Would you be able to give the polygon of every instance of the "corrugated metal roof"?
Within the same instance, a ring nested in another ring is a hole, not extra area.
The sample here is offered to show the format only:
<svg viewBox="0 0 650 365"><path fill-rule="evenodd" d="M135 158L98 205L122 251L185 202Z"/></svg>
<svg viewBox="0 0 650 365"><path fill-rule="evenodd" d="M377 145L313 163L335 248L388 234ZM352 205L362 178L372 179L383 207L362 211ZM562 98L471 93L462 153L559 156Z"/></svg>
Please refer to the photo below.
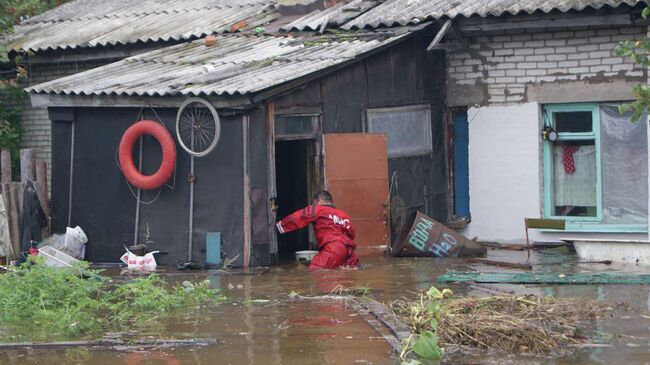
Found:
<svg viewBox="0 0 650 365"><path fill-rule="evenodd" d="M216 46L206 47L202 40L172 46L128 58L118 62L28 88L27 92L75 95L127 95L150 96L195 95L231 95L255 93L272 87L354 59L405 37L424 27L418 26L362 33L341 34L324 36L306 35L298 37L283 36L224 35L218 37Z"/></svg>
<svg viewBox="0 0 650 365"><path fill-rule="evenodd" d="M632 6L646 1L630 0L386 0L386 1L357 17L343 26L344 29L373 28L384 26L415 24L428 19L439 19L443 17L454 18L460 15L467 17L475 15L485 17L489 15L500 16L505 14L532 13L539 11L547 13L553 10L564 12L572 10L582 10L588 7L598 9L604 6L617 7L624 4Z"/></svg>
<svg viewBox="0 0 650 365"><path fill-rule="evenodd" d="M185 40L203 36L207 34L229 32L233 24L243 20L248 24L243 29L259 26L279 17L274 4L267 0L117 0L77 0L23 22L15 27L14 32L8 41L9 48L15 50L39 51L43 50L125 44L152 41Z"/></svg>
<svg viewBox="0 0 650 365"><path fill-rule="evenodd" d="M309 30L318 30L321 26L323 22L327 21L327 26L339 26L367 11L367 10L379 4L374 0L353 0L346 3L339 3L334 7L322 10L315 11L304 16L280 28L285 31L298 30L298 31Z"/></svg>

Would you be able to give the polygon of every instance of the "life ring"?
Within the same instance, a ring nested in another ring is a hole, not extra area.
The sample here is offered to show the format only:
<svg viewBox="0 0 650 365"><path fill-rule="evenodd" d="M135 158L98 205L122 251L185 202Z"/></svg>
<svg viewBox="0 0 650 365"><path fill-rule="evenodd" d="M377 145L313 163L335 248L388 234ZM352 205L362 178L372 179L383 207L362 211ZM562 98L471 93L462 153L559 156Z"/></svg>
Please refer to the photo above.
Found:
<svg viewBox="0 0 650 365"><path fill-rule="evenodd" d="M168 365L181 365L181 362L177 358L172 355L168 355L164 353L160 352L132 352L126 356L125 361L127 365L137 365L145 361L150 360L160 360L164 361Z"/></svg>
<svg viewBox="0 0 650 365"><path fill-rule="evenodd" d="M175 167L176 153L176 149L174 141L168 130L160 123L150 120L142 120L129 127L124 134L121 139L119 147L119 158L120 168L128 181L135 186L142 189L149 190L155 189L163 185L172 175ZM143 134L148 134L154 137L160 143L162 150L162 160L159 168L153 175L144 175L137 169L134 163L132 154L135 143Z"/></svg>

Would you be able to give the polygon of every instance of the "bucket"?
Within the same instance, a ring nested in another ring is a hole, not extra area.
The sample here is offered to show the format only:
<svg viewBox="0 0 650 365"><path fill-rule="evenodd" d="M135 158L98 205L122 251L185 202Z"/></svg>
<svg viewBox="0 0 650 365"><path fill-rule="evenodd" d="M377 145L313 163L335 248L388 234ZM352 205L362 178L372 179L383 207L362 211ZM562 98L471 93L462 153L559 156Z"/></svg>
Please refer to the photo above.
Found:
<svg viewBox="0 0 650 365"><path fill-rule="evenodd" d="M309 250L306 250L302 251L297 251L295 252L296 260L297 261L301 263L310 263L313 258L320 251Z"/></svg>

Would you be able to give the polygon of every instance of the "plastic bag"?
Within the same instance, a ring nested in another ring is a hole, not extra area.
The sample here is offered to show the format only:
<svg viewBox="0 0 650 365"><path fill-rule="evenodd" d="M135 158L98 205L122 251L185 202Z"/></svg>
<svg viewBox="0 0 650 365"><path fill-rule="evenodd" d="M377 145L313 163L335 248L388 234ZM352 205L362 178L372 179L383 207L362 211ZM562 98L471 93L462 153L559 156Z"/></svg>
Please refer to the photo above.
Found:
<svg viewBox="0 0 650 365"><path fill-rule="evenodd" d="M147 272L156 270L157 264L154 255L160 251L155 251L147 253L143 256L139 256L126 249L126 252L119 259L126 264L129 270Z"/></svg>

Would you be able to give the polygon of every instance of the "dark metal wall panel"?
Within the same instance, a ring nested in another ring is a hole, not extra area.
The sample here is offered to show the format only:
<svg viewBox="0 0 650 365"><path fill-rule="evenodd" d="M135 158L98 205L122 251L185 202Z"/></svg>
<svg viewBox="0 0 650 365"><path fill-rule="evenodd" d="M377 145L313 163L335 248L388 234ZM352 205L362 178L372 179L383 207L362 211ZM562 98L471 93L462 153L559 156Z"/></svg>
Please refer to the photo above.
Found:
<svg viewBox="0 0 650 365"><path fill-rule="evenodd" d="M123 245L132 243L133 239L136 200L129 190L116 162L116 150L123 133L137 118L139 109L96 108L92 109L78 109L76 115L76 139L74 167L73 225L79 225L88 233L89 243L87 251L88 259L98 261L117 261L123 250ZM195 172L194 245L193 256L195 260L201 262L205 260L205 244L206 232L222 232L222 245L225 256L232 257L241 254L243 238L243 147L241 117L233 117L222 117L222 137L216 149L206 157L195 159ZM187 260L189 209L189 156L177 145L177 159L176 182L168 181L174 188L164 187L155 201L141 206L140 233L145 233L148 224L151 242L150 249L169 251L167 255L158 255L159 263L168 264ZM65 148L70 143L63 138L68 132L64 123L54 123L53 135L58 136L53 141L53 189L53 196L67 189L67 177L69 165L65 159ZM143 160L145 173L152 173L159 166L161 150L158 143L149 137L145 137ZM158 108L157 113L175 138L174 125L176 110ZM142 194L142 201L150 201L156 197L158 191L149 191ZM53 210L57 212L66 209L63 201L54 199ZM145 118L158 119L150 109L145 111Z"/></svg>
<svg viewBox="0 0 650 365"><path fill-rule="evenodd" d="M221 138L216 148L208 155L195 159L194 215L192 259L198 262L205 262L206 232L221 232L223 257L231 258L240 255L237 263L241 264L243 257L243 150L242 116L228 117L221 115ZM188 248L190 187L188 180L190 172L190 156L177 145L176 183L173 190L165 186L154 204L141 205L140 232L144 232L148 223L153 243L150 248L166 250L170 253L160 257L160 263L184 262L188 258ZM158 168L161 158L161 151L157 142L151 138L146 138L144 153L144 172L151 173ZM166 109L157 112L175 137L174 128L176 110ZM158 191L150 191L143 194L142 200L148 201L154 198ZM148 112L146 118L154 118Z"/></svg>
<svg viewBox="0 0 650 365"><path fill-rule="evenodd" d="M322 99L323 107L323 114L322 127L323 133L359 133L363 131L362 123L366 109L367 93L367 88L365 68L363 63L357 63L326 77L321 81L323 97Z"/></svg>
<svg viewBox="0 0 650 365"><path fill-rule="evenodd" d="M53 118L52 125L52 145L57 147L52 149L52 165L57 167L52 169L51 182L51 206L52 228L54 232L59 233L65 232L68 216L70 155L72 123L68 121L60 121Z"/></svg>
<svg viewBox="0 0 650 365"><path fill-rule="evenodd" d="M72 226L80 225L90 239L86 251L88 260L97 261L118 261L123 251L124 244L132 242L135 205L135 200L129 191L116 161L116 151L123 132L137 117L138 109L85 109L77 109L75 113L74 170L72 200ZM68 183L69 165L63 156L53 160L53 181L57 180L53 196L63 189L67 190L66 186L58 187L58 181ZM53 151L69 148L65 140L53 140ZM54 200L55 210L59 210L58 201Z"/></svg>

